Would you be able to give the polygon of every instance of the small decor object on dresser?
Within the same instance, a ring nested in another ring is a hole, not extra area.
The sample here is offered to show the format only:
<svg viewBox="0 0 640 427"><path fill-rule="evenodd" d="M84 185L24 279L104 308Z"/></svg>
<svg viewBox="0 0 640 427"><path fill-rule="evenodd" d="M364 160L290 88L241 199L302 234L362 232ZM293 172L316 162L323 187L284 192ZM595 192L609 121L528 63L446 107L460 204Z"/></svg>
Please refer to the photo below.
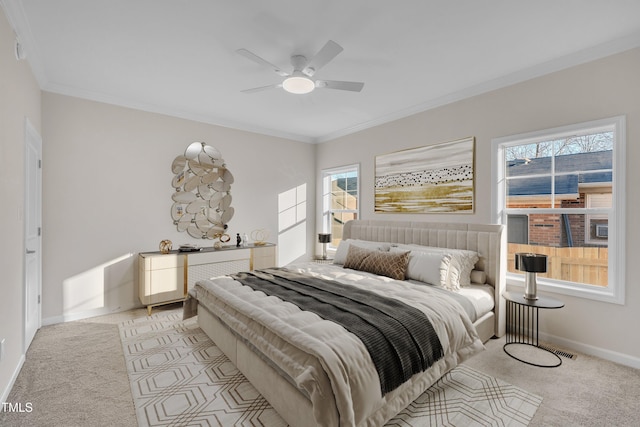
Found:
<svg viewBox="0 0 640 427"><path fill-rule="evenodd" d="M254 242L254 245L258 246L262 246L266 244L266 241L269 235L269 234L268 230L264 229L256 229L251 232L251 237Z"/></svg>
<svg viewBox="0 0 640 427"><path fill-rule="evenodd" d="M166 254L170 252L172 249L172 244L171 240L165 239L161 241L159 245L159 249L162 254Z"/></svg>

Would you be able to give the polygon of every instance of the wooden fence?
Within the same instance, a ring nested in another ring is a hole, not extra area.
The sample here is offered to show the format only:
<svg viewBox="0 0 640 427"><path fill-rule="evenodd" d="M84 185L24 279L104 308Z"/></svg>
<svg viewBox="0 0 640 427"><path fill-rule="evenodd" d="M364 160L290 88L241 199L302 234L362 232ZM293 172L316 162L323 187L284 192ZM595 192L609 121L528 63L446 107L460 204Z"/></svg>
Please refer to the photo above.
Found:
<svg viewBox="0 0 640 427"><path fill-rule="evenodd" d="M606 287L608 283L608 247L580 247L564 248L508 243L508 272L522 273L515 270L514 261L515 253L524 252L544 254L548 256L548 272L538 276L562 280L589 284Z"/></svg>

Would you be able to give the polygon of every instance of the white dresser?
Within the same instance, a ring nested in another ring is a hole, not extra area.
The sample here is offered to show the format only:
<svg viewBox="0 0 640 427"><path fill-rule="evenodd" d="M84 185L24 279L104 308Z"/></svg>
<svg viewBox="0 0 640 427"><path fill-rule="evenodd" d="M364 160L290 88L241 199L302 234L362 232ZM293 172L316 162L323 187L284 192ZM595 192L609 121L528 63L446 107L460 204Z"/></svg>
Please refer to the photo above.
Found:
<svg viewBox="0 0 640 427"><path fill-rule="evenodd" d="M139 253L139 297L142 304L146 305L150 315L152 307L184 300L189 289L193 287L197 281L213 277L257 269L276 267L276 244L266 244L261 246L251 245L244 247L227 246L221 249L209 248L194 252L186 252L172 251L167 254L156 252Z"/></svg>

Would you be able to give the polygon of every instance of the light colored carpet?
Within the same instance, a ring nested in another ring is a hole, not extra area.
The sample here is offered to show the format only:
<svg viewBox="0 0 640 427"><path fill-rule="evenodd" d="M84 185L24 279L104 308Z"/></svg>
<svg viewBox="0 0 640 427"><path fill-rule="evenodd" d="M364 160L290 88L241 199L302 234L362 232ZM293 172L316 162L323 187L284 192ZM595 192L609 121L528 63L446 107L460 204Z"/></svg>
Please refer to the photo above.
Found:
<svg viewBox="0 0 640 427"><path fill-rule="evenodd" d="M287 425L197 325L195 318L183 322L179 313L156 313L151 317L126 321L119 325L139 426L190 425L212 425L229 426L233 425L278 427ZM543 398L466 366L462 365L450 372L401 413L389 422L388 426L527 426Z"/></svg>
<svg viewBox="0 0 640 427"><path fill-rule="evenodd" d="M26 356L26 361L6 402L32 404L33 410L29 413L0 413L0 427L112 426L135 427L137 423L118 327L122 321L147 318L145 308L56 325L46 326L39 330ZM556 368L539 368L526 365L507 356L502 349L504 339L487 341L485 351L466 361L464 365L544 398L528 427L569 426L601 427L606 426L628 427L640 425L640 370L582 354L573 360L563 358L563 364ZM154 314L175 311L175 306L165 306L154 309Z"/></svg>
<svg viewBox="0 0 640 427"><path fill-rule="evenodd" d="M44 327L38 331L27 353L24 365L6 401L21 404L24 409L30 403L31 412L0 412L0 427L34 427L45 426L84 427L115 426L128 427L135 426L134 408L117 325L96 323L71 322Z"/></svg>

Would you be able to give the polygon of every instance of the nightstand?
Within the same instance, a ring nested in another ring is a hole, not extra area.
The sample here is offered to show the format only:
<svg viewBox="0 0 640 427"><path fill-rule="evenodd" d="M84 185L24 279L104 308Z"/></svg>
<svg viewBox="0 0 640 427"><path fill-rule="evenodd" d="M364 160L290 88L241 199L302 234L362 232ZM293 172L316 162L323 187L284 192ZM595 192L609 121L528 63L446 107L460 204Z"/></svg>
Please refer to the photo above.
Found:
<svg viewBox="0 0 640 427"><path fill-rule="evenodd" d="M535 366L542 367L556 367L561 365L562 361L558 355L544 348L539 345L539 309L558 309L564 307L564 302L550 297L539 296L538 299L526 299L523 294L514 292L506 292L502 295L506 300L506 342L503 347L504 351L511 357L522 362ZM558 359L558 363L546 364L541 364L515 356L510 350L516 345L526 345L550 353Z"/></svg>

